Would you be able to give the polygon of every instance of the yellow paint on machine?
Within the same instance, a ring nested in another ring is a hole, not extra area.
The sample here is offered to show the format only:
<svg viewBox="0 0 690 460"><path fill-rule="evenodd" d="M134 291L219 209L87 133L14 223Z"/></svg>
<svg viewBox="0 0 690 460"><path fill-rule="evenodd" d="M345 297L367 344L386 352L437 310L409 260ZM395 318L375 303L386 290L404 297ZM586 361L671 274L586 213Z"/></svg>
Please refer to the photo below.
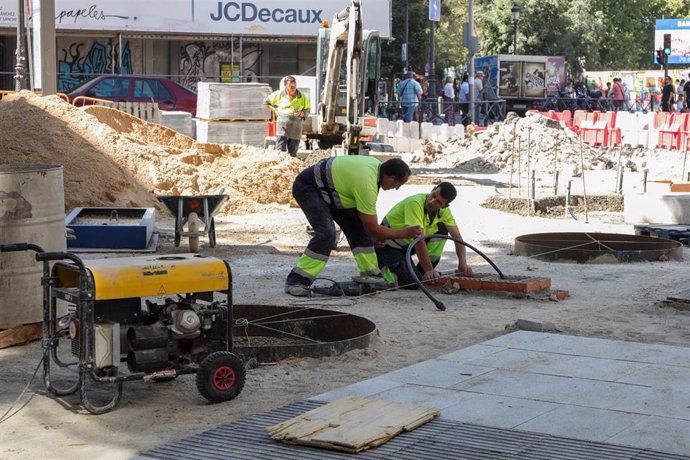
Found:
<svg viewBox="0 0 690 460"><path fill-rule="evenodd" d="M196 254L177 254L170 256L162 256L158 255L86 260L85 265L92 274L95 286L95 300L106 300L201 292L224 291L229 289L229 275L227 266L223 260L211 257L203 257Z"/></svg>

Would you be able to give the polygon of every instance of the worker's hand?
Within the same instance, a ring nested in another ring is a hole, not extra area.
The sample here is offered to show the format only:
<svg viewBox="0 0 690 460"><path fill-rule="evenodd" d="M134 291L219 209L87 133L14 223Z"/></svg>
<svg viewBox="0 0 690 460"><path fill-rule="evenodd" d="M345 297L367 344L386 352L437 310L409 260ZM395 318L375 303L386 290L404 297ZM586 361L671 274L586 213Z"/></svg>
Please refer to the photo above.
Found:
<svg viewBox="0 0 690 460"><path fill-rule="evenodd" d="M402 239L403 238L416 238L422 235L423 233L421 226L410 226L400 230Z"/></svg>
<svg viewBox="0 0 690 460"><path fill-rule="evenodd" d="M377 241L376 239L375 246L377 248L381 248L385 247L386 243L386 240L384 239L378 239Z"/></svg>
<svg viewBox="0 0 690 460"><path fill-rule="evenodd" d="M434 269L427 271L424 275L423 274L422 281L431 281L433 282L439 278L440 278L440 273Z"/></svg>
<svg viewBox="0 0 690 460"><path fill-rule="evenodd" d="M458 266L458 273L463 276L467 277L471 277L473 275L473 271L471 267L465 262L460 262Z"/></svg>

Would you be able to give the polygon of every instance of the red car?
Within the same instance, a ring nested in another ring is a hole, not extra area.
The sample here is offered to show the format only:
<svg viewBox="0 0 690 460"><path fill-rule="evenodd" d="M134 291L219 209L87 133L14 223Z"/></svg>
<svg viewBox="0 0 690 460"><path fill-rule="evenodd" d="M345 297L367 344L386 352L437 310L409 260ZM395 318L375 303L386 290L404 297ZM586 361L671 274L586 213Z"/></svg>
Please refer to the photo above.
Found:
<svg viewBox="0 0 690 460"><path fill-rule="evenodd" d="M196 116L197 94L177 83L167 78L155 76L123 75L103 75L83 83L75 88L67 95L72 103L79 96L84 96L118 102L157 102L160 110L190 112L192 116ZM86 100L79 100L75 105L81 106L91 104Z"/></svg>

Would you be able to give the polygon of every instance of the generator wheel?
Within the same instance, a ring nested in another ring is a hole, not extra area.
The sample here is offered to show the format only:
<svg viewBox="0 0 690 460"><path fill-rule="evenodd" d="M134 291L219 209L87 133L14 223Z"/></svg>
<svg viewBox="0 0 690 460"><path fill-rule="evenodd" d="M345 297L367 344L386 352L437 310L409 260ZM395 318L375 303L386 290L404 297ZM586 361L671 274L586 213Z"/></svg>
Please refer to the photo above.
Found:
<svg viewBox="0 0 690 460"><path fill-rule="evenodd" d="M199 231L199 225L200 221L196 212L191 212L188 217L188 228L190 233L197 232ZM200 239L198 235L189 236L189 244L190 252L195 253L199 253L199 245Z"/></svg>
<svg viewBox="0 0 690 460"><path fill-rule="evenodd" d="M202 361L199 367L196 377L196 383L199 393L205 398L213 403L223 402L234 399L242 391L245 381L246 373L243 362L235 354L225 351L219 351L211 354Z"/></svg>

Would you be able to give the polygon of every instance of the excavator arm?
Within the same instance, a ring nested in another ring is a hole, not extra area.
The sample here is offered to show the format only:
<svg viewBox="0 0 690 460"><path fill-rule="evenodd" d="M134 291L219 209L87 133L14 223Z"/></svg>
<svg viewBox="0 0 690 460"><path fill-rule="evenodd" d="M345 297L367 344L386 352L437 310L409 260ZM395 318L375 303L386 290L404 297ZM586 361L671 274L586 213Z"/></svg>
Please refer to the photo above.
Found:
<svg viewBox="0 0 690 460"><path fill-rule="evenodd" d="M351 0L351 5L334 15L330 33L325 82L319 110L319 130L321 134L328 134L335 135L342 132L342 126L336 121L337 103L340 87L340 72L344 58L346 62L346 85L347 89L346 114L346 125L344 135L344 146L350 154L359 153L360 147L359 135L362 129L360 122L359 106L360 96L360 82L363 77L360 73L360 63L363 53L363 30L361 0Z"/></svg>

